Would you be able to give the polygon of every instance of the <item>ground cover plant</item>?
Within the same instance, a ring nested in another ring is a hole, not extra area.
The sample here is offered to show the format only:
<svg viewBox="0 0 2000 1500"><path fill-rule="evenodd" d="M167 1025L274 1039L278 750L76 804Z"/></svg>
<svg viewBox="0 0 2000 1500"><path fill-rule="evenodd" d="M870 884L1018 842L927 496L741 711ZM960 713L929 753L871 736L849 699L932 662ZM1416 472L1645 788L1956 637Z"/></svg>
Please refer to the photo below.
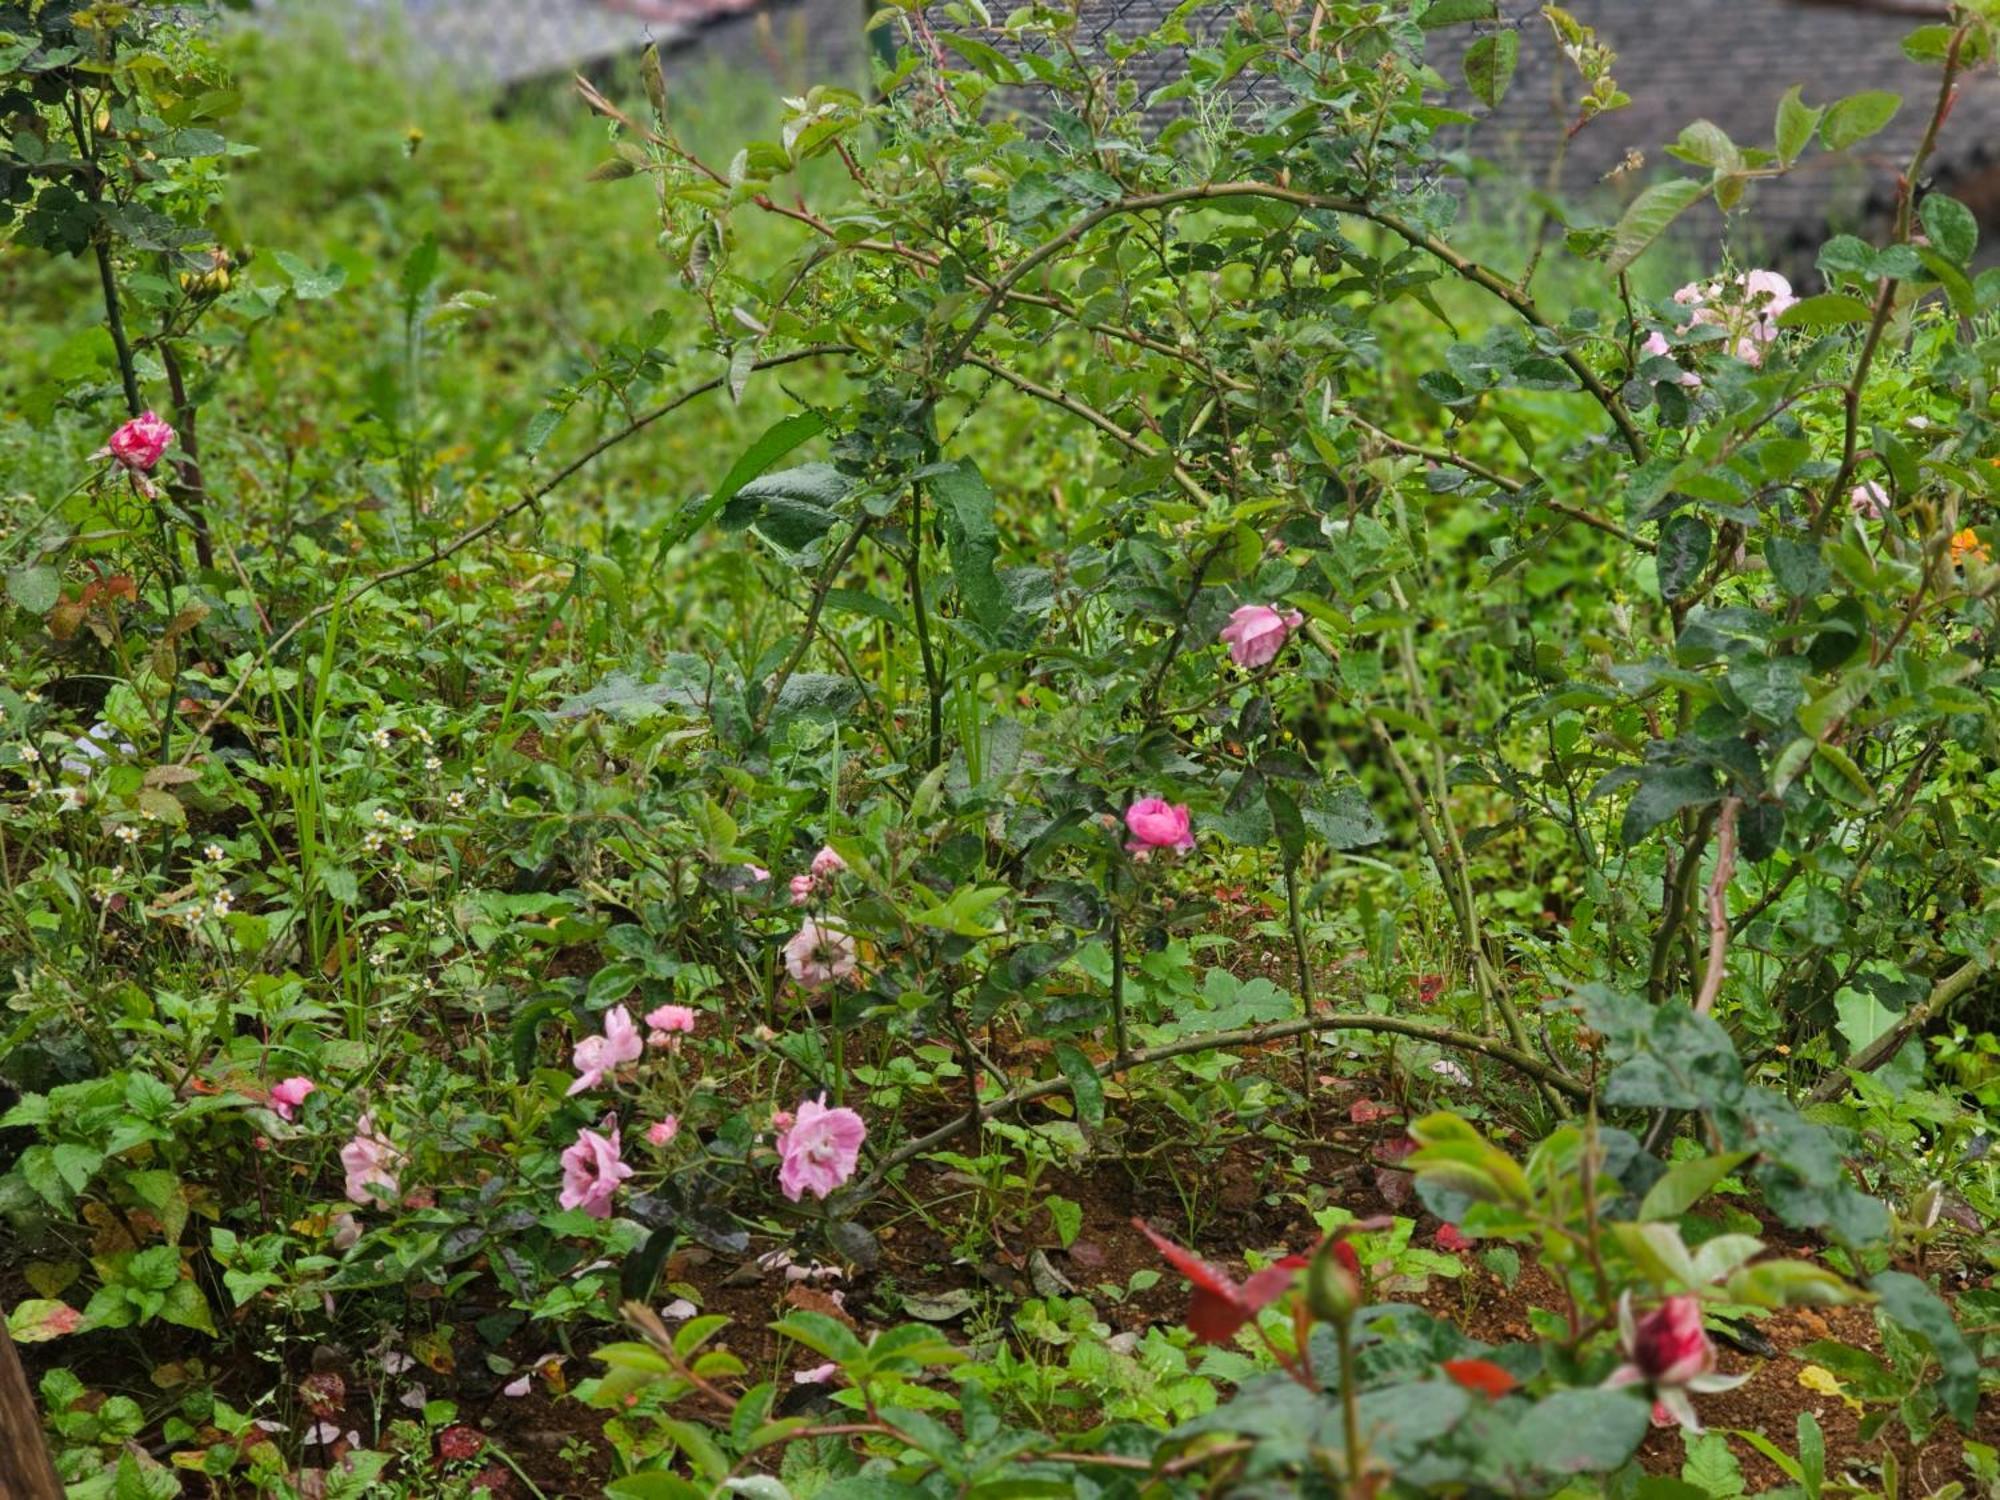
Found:
<svg viewBox="0 0 2000 1500"><path fill-rule="evenodd" d="M1995 1492L1995 1036L1994 409L2000 275L1980 268L1978 220L1924 170L1958 91L1992 71L2000 4L1963 3L1907 40L1933 92L1785 98L1765 142L1692 123L1622 206L1537 201L1507 236L1463 225L1466 134L1530 45L1564 50L1575 130L1623 103L1614 55L1562 9L1450 0L1189 12L1106 51L1084 48L1065 9L886 8L897 62L870 86L773 94L756 135L701 121L651 57L629 89L580 82L566 124L480 121L420 90L383 99L173 7L0 3L10 331L0 673L1 1308L31 1362L57 1468L74 1494L795 1496L1968 1494ZM1747 260L1761 181L1870 144L1898 114L1923 122L1886 226L1833 238L1791 274ZM300 96L352 113L348 132L299 132ZM1670 236L1705 201L1728 216L1724 243ZM1176 54L1165 90L1142 94L1128 65ZM288 194L295 175L339 200L323 222Z"/></svg>

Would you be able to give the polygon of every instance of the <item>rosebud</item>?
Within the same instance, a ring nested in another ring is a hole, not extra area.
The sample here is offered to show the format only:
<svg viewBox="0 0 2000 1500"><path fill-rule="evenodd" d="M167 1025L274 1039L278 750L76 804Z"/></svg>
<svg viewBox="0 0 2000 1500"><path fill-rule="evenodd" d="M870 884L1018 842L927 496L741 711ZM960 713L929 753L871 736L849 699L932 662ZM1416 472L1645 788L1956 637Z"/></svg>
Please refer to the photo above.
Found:
<svg viewBox="0 0 2000 1500"><path fill-rule="evenodd" d="M1345 1327L1362 1304L1362 1291L1355 1252L1345 1241L1328 1239L1313 1256L1306 1274L1306 1301L1313 1314L1323 1321Z"/></svg>

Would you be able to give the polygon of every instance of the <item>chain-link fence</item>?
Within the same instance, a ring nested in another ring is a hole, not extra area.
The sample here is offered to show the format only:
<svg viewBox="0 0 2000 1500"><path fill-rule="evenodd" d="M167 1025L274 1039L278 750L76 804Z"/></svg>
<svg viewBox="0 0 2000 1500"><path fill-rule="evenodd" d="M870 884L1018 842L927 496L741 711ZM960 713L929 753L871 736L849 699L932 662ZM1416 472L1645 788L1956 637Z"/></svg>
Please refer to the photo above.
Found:
<svg viewBox="0 0 2000 1500"><path fill-rule="evenodd" d="M511 86L629 63L649 45L657 45L671 69L707 64L756 66L826 78L852 76L862 54L863 0L259 0L258 24L277 28L304 18L333 20L359 50L474 87Z"/></svg>

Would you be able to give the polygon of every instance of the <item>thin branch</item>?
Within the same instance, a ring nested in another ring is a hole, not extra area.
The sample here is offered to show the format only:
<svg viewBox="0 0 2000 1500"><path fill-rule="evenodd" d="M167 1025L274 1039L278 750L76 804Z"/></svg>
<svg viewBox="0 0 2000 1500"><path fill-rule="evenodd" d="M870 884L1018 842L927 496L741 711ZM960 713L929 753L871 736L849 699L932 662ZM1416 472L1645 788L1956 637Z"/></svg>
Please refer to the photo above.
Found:
<svg viewBox="0 0 2000 1500"><path fill-rule="evenodd" d="M1706 967L1693 1009L1699 1014L1709 1014L1718 995L1725 975L1730 926L1727 904L1727 893L1735 871L1737 842L1736 829L1741 803L1739 797L1724 798L1716 826L1717 854L1715 867L1707 891L1707 903L1710 943Z"/></svg>
<svg viewBox="0 0 2000 1500"><path fill-rule="evenodd" d="M594 444L580 456L481 523L462 531L420 558L375 573L350 590L341 593L304 613L271 642L239 677L228 695L207 714L180 761L184 766L193 759L204 736L220 721L274 656L313 623L392 582L432 568L498 529L516 516L540 503L548 494L604 453L696 398L722 388L730 378L725 374L691 387ZM808 359L855 352L848 344L820 344L755 361L752 370L778 367Z"/></svg>
<svg viewBox="0 0 2000 1500"><path fill-rule="evenodd" d="M1969 961L1936 982L1925 1000L1904 1013L1897 1023L1844 1064L1829 1071L1807 1095L1811 1103L1826 1103L1839 1096L1847 1086L1849 1072L1872 1072L1897 1054L1909 1038L1945 1013L1988 972L1977 962Z"/></svg>
<svg viewBox="0 0 2000 1500"><path fill-rule="evenodd" d="M1492 1039L1405 1017L1364 1014L1338 1014L1185 1037L1157 1047L1138 1049L1095 1070L1100 1078L1111 1078L1146 1064L1199 1053L1255 1048L1308 1033L1351 1031L1406 1036L1491 1058L1578 1102L1588 1100L1590 1089L1568 1073L1519 1048ZM894 1151L855 1190L864 1200L879 1191L890 1172L956 1138L971 1125L963 1114ZM1068 1077L1056 1077L1025 1085L986 1105L984 1116L990 1121L1039 1099L1073 1092Z"/></svg>

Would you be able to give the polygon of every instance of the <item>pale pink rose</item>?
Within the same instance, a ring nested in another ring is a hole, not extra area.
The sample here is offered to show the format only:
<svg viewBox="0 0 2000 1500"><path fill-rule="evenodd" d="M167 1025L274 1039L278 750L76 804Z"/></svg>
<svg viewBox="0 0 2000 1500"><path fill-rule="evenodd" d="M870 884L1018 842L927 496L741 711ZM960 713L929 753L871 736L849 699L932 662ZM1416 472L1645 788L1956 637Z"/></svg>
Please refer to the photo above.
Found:
<svg viewBox="0 0 2000 1500"><path fill-rule="evenodd" d="M1172 804L1156 796L1137 800L1125 813L1125 824L1131 836L1126 845L1127 850L1135 854L1146 855L1161 849L1184 852L1194 847L1189 810L1186 806Z"/></svg>
<svg viewBox="0 0 2000 1500"><path fill-rule="evenodd" d="M108 439L106 451L118 462L134 472L149 472L157 465L165 450L175 439L175 430L155 413L148 411L119 426Z"/></svg>
<svg viewBox="0 0 2000 1500"><path fill-rule="evenodd" d="M806 918L798 931L784 946L783 955L787 970L795 981L809 988L854 975L858 965L857 947L852 936L837 927Z"/></svg>
<svg viewBox="0 0 2000 1500"><path fill-rule="evenodd" d="M607 1114L601 1123L601 1132L581 1128L574 1144L561 1155L564 1177L559 1203L565 1211L581 1207L591 1218L610 1218L612 1199L623 1181L633 1175L633 1169L622 1161L619 1131L615 1114Z"/></svg>
<svg viewBox="0 0 2000 1500"><path fill-rule="evenodd" d="M692 1034L696 1027L697 1014L690 1006L667 1004L659 1007L645 1016L646 1025L655 1033L673 1033Z"/></svg>
<svg viewBox="0 0 2000 1500"><path fill-rule="evenodd" d="M1728 1391L1750 1377L1716 1374L1717 1354L1703 1326L1700 1302L1690 1294L1670 1297L1643 1319L1634 1320L1629 1292L1619 1300L1619 1327L1625 1360L1604 1382L1605 1388L1645 1385L1654 1397L1653 1419L1659 1423L1662 1414L1692 1433L1703 1431L1689 1394Z"/></svg>
<svg viewBox="0 0 2000 1500"><path fill-rule="evenodd" d="M1220 632L1220 639L1227 644L1231 659L1240 667L1248 669L1260 668L1275 659L1291 633L1304 623L1304 616L1298 611L1283 613L1270 605L1243 605L1233 612L1228 623Z"/></svg>
<svg viewBox="0 0 2000 1500"><path fill-rule="evenodd" d="M839 1372L838 1363L827 1362L812 1368L795 1372L792 1378L796 1385L823 1384L832 1381Z"/></svg>
<svg viewBox="0 0 2000 1500"><path fill-rule="evenodd" d="M791 905L804 905L810 901L815 891L815 880L809 873L792 876L788 884Z"/></svg>
<svg viewBox="0 0 2000 1500"><path fill-rule="evenodd" d="M804 1100L797 1109L795 1122L774 1142L781 1157L779 1183L788 1200L796 1202L806 1190L823 1199L853 1176L866 1134L865 1123L855 1111L843 1107L827 1108L824 1094L817 1100Z"/></svg>
<svg viewBox="0 0 2000 1500"><path fill-rule="evenodd" d="M762 883L768 881L770 877L770 871L754 863L746 863L742 868L753 883Z"/></svg>
<svg viewBox="0 0 2000 1500"><path fill-rule="evenodd" d="M1770 343L1777 338L1779 331L1777 320L1799 301L1787 279L1776 271L1754 270L1739 279L1738 284L1752 319L1752 333L1761 343Z"/></svg>
<svg viewBox="0 0 2000 1500"><path fill-rule="evenodd" d="M1673 358L1673 351L1663 333L1655 329L1641 345L1641 354L1650 357ZM1683 369L1678 376L1678 384L1688 388L1699 388L1703 383L1702 378L1694 372Z"/></svg>
<svg viewBox="0 0 2000 1500"><path fill-rule="evenodd" d="M573 1066L580 1075L566 1092L571 1096L599 1086L605 1076L624 1064L636 1061L643 1055L644 1044L632 1017L623 1005L612 1007L606 1015L603 1034L586 1037L577 1044L573 1052Z"/></svg>
<svg viewBox="0 0 2000 1500"><path fill-rule="evenodd" d="M848 867L844 859L831 846L824 846L815 854L810 866L811 874L817 878L824 878L845 871Z"/></svg>
<svg viewBox="0 0 2000 1500"><path fill-rule="evenodd" d="M1865 481L1850 490L1850 506L1855 516L1869 520L1879 520L1888 514L1891 508L1889 493L1876 481Z"/></svg>
<svg viewBox="0 0 2000 1500"><path fill-rule="evenodd" d="M678 1135L680 1128L678 1117L669 1115L647 1127L646 1138L654 1147L664 1147L670 1144Z"/></svg>
<svg viewBox="0 0 2000 1500"><path fill-rule="evenodd" d="M344 1194L350 1201L369 1207L381 1201L395 1202L400 1192L398 1174L405 1158L388 1140L377 1132L370 1113L363 1113L356 1122L356 1134L340 1151L339 1155L345 1174Z"/></svg>
<svg viewBox="0 0 2000 1500"><path fill-rule="evenodd" d="M317 1085L308 1077L296 1076L283 1080L272 1087L270 1094L272 1109L288 1122L295 1118L297 1109L302 1106L306 1098L317 1090Z"/></svg>

